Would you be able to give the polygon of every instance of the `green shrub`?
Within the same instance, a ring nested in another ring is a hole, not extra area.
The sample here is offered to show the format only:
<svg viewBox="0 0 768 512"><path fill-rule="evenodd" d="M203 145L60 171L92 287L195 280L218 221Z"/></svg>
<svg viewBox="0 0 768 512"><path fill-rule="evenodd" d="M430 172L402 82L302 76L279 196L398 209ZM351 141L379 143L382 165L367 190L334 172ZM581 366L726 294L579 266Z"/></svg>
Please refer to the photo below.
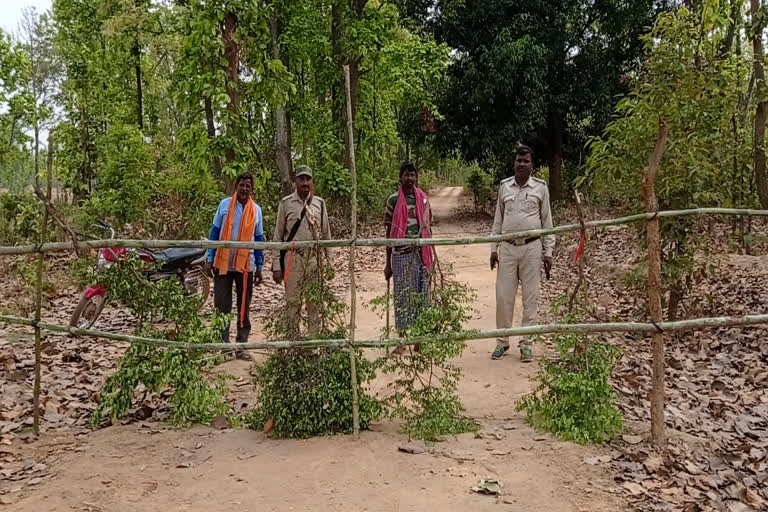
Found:
<svg viewBox="0 0 768 512"><path fill-rule="evenodd" d="M170 390L170 422L177 425L209 422L219 414L229 414L229 407L224 398L227 390L222 376L212 383L204 373L215 361L208 352L132 344L118 363L118 370L106 380L101 393L101 401L89 420L92 426L100 425L104 418L117 418L127 414L133 403L137 390L142 388L157 394ZM99 275L99 280L108 287L111 299L119 301L141 320L136 334L155 338L184 340L193 343L216 343L221 341L221 330L229 321L229 315L214 314L207 318L199 315L199 302L187 295L179 282L175 279L152 282L140 276L145 266L134 254L118 265L114 265ZM141 321L151 314L160 316L171 326L164 330Z"/></svg>
<svg viewBox="0 0 768 512"><path fill-rule="evenodd" d="M476 209L486 209L491 205L494 199L493 188L493 181L491 175L479 167L477 163L473 162L468 168L466 185L467 189L473 196L474 204Z"/></svg>
<svg viewBox="0 0 768 512"><path fill-rule="evenodd" d="M381 219L385 210L386 201L390 194L397 190L398 182L398 173L396 169L387 174L375 176L369 172L363 172L358 177L358 202L359 214L361 219Z"/></svg>
<svg viewBox="0 0 768 512"><path fill-rule="evenodd" d="M144 141L141 133L135 126L117 124L111 125L101 144L101 153L106 155L104 166L99 175L98 188L83 205L84 214L92 219L100 219L119 227L127 223L139 222L146 218L155 185L156 178L152 166L149 144Z"/></svg>
<svg viewBox="0 0 768 512"><path fill-rule="evenodd" d="M556 361L543 360L536 380L540 383L535 391L522 399L516 409L526 411L527 422L536 428L551 432L561 439L581 443L606 441L622 431L622 416L615 403L615 394L611 385L611 378L620 348L606 342L592 340L581 334L553 334L552 339L559 356ZM573 315L566 315L562 320L567 323L574 323L578 319Z"/></svg>
<svg viewBox="0 0 768 512"><path fill-rule="evenodd" d="M269 357L265 363L256 367L255 381L260 389L260 407L249 414L246 421L251 428L261 429L266 419L271 418L274 422L274 434L279 437L303 438L312 436L351 432L353 427L351 374L348 350L323 348L303 351L282 351ZM359 348L356 352L360 423L361 428L365 428L380 415L381 406L375 399L366 393L363 386L375 377L374 363L364 358Z"/></svg>
<svg viewBox="0 0 768 512"><path fill-rule="evenodd" d="M461 186L465 184L467 179L468 168L460 158L456 157L450 157L442 160L439 164L439 170L437 173L437 180L442 184L446 185Z"/></svg>
<svg viewBox="0 0 768 512"><path fill-rule="evenodd" d="M429 340L421 342L418 351L410 346L401 355L394 352L380 361L383 372L397 376L390 386L390 392L382 402L389 417L403 421L402 430L414 439L437 440L443 436L476 431L479 427L476 421L463 415L463 409L457 390L462 371L450 361L461 356L466 345L464 341L456 340L452 335L463 331L463 325L470 317L469 305L475 297L469 288L436 272L433 278L433 286L429 304L414 323L401 334L406 340L429 335ZM386 297L378 297L372 302L377 309L386 305Z"/></svg>
<svg viewBox="0 0 768 512"><path fill-rule="evenodd" d="M418 175L418 187L428 193L437 185L439 184L437 179L433 171L429 170L422 170Z"/></svg>
<svg viewBox="0 0 768 512"><path fill-rule="evenodd" d="M4 244L19 244L35 242L39 241L39 233L42 222L42 210L40 202L31 194L22 193L14 194L0 194L0 241Z"/></svg>
<svg viewBox="0 0 768 512"><path fill-rule="evenodd" d="M260 390L259 405L245 416L245 423L255 429L261 429L268 418L274 420L274 434L279 437L305 437L350 432L353 426L350 354L348 350L332 348L301 350L282 350L269 356L265 363L256 366L254 382ZM312 338L320 339L343 338L347 335L344 304L335 296L328 283L328 269L324 269L308 279L303 297L318 307L320 319L314 324ZM365 358L360 350L355 350L361 428L379 417L381 410L380 404L366 392L365 387L375 376L375 364ZM298 326L295 318L288 318L278 313L272 316L266 327L267 335L273 339L296 339L301 333L310 331L307 318L303 318Z"/></svg>

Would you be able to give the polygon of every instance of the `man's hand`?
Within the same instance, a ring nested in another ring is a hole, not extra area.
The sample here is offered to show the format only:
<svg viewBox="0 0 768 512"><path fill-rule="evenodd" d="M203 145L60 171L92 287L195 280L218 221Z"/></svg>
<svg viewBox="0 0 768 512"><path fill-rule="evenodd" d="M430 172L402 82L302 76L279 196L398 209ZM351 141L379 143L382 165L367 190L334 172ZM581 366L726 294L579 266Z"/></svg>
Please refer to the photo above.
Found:
<svg viewBox="0 0 768 512"><path fill-rule="evenodd" d="M206 261L204 265L204 271L207 276L212 276L213 274L213 262L209 261Z"/></svg>
<svg viewBox="0 0 768 512"><path fill-rule="evenodd" d="M388 282L390 280L393 274L392 272L391 263L387 262L385 266L384 273L385 278Z"/></svg>
<svg viewBox="0 0 768 512"><path fill-rule="evenodd" d="M263 276L262 271L263 270L257 269L254 274L255 276L254 281L254 285L256 286L260 286L263 282Z"/></svg>
<svg viewBox="0 0 768 512"><path fill-rule="evenodd" d="M550 256L543 256L542 260L544 265L545 271L548 277L552 267L552 257Z"/></svg>
<svg viewBox="0 0 768 512"><path fill-rule="evenodd" d="M492 252L490 258L490 266L491 270L495 269L499 261L498 254L497 252Z"/></svg>
<svg viewBox="0 0 768 512"><path fill-rule="evenodd" d="M282 271L280 270L273 270L273 279L275 283L280 284L281 284L282 280L283 280Z"/></svg>

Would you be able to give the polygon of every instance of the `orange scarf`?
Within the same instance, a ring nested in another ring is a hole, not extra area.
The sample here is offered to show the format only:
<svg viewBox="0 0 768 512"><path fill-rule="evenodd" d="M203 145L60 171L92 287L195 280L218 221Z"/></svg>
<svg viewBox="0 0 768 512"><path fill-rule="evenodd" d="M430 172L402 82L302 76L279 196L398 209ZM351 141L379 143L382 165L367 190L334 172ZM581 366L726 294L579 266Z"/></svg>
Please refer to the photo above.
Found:
<svg viewBox="0 0 768 512"><path fill-rule="evenodd" d="M250 256L252 249L235 249L235 256L233 262L233 270L243 273L243 294L241 303L243 307L240 313L240 322L241 328L244 320L247 285L247 276L250 269ZM255 203L249 198L244 208L239 227L239 231L236 241L252 241L257 221ZM237 192L230 199L226 218L221 230L220 241L233 241L232 236L234 217L237 206ZM217 249L214 261L214 266L222 274L226 274L229 270L230 247Z"/></svg>

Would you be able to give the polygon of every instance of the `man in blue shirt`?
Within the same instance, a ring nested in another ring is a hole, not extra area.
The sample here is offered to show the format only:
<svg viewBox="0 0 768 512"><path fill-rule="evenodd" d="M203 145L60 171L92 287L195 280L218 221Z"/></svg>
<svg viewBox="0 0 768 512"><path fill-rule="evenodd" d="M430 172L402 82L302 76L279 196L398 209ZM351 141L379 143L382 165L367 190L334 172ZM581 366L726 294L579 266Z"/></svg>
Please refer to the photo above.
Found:
<svg viewBox="0 0 768 512"><path fill-rule="evenodd" d="M247 343L251 327L249 319L249 312L254 283L258 287L262 282L263 250L248 250L248 262L243 261L249 271L245 272L237 268L237 253L245 250L221 249L223 257L227 251L229 258L216 258L217 249L209 249L207 255L208 266L212 268L214 276L214 306L219 311L228 315L232 309L232 289L234 284L237 297L237 328L236 343ZM253 178L249 173L243 173L236 178L236 193L231 197L226 198L221 201L214 217L209 236L209 240L264 241L261 207L252 200ZM255 226L252 232L242 234L240 227L245 215L245 223L252 222ZM228 325L222 332L222 341L229 343L230 330ZM237 351L237 358L251 360L251 355L244 351ZM230 213L233 204L235 209ZM221 270L227 268L226 273ZM255 216L255 221L250 216Z"/></svg>

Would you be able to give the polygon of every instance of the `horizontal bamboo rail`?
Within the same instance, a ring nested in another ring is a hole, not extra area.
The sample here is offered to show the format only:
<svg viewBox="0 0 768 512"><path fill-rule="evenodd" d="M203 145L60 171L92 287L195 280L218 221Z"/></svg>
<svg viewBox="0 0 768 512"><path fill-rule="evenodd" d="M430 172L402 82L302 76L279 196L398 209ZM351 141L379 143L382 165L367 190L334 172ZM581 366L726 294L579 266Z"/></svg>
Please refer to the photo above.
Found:
<svg viewBox="0 0 768 512"><path fill-rule="evenodd" d="M548 324L503 329L485 330L468 330L452 335L441 335L436 337L424 336L409 338L394 338L359 340L354 342L354 346L364 348L379 348L407 344L417 344L434 339L469 340L489 339L498 337L569 333L638 332L642 333L671 332L728 327L740 327L764 324L768 324L768 314L758 314L739 317L709 317L670 322L662 322L657 324L633 322ZM347 347L351 343L346 339L320 339L289 341L270 341L230 344L232 343L194 343L137 336L90 329L82 329L43 322L37 322L31 319L0 314L0 322L37 327L48 331L108 339L144 345L190 350L216 351L220 350L261 349L273 350L278 349L336 347Z"/></svg>
<svg viewBox="0 0 768 512"><path fill-rule="evenodd" d="M199 240L142 240L120 239L104 239L77 242L78 248L92 248L117 247L158 249L171 248L219 248L224 247L280 250L281 249L320 247L348 247L352 245L354 239L315 240L291 242L243 242ZM409 246L413 247L432 246L465 245L495 243L552 234L581 231L581 224L569 224L547 229L536 229L501 235L474 237L415 239L389 239L383 238L354 240L356 247L378 247ZM707 215L748 216L768 217L768 210L716 208L699 208L695 209L662 211L586 222L588 229L646 221L657 216L661 218ZM67 251L74 249L74 243L70 241L39 244L0 247L0 256Z"/></svg>

